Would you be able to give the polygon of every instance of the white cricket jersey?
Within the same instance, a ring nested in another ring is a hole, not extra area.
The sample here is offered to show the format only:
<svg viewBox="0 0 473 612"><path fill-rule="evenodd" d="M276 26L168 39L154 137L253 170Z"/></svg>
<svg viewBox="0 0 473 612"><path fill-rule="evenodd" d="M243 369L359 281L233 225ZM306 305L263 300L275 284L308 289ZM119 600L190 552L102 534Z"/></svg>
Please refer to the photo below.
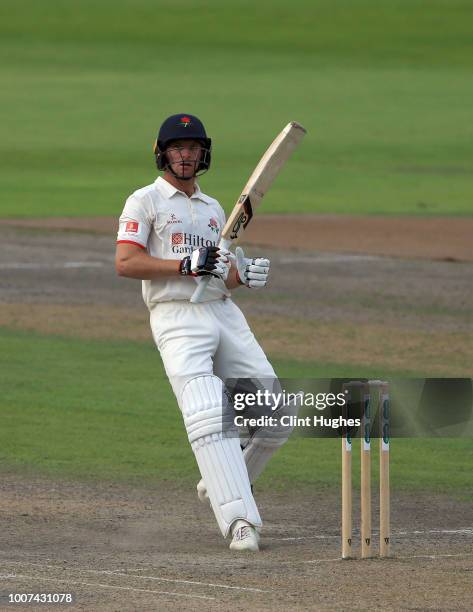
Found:
<svg viewBox="0 0 473 612"><path fill-rule="evenodd" d="M202 193L197 185L194 193L190 198L159 176L155 182L134 192L127 200L119 222L117 242L132 243L146 250L151 256L162 259L180 260L200 246L217 246L225 221L225 214L218 201ZM142 281L143 298L150 311L156 303L177 300L189 300L197 285L197 278L190 276L180 276ZM220 299L224 296L231 296L222 279L212 278L205 292L204 301Z"/></svg>

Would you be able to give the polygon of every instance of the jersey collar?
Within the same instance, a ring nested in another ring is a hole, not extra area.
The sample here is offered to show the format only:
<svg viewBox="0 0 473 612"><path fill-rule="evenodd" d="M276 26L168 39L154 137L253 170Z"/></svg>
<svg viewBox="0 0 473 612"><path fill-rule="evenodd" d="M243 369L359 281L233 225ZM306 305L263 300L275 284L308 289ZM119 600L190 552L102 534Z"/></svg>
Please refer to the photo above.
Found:
<svg viewBox="0 0 473 612"><path fill-rule="evenodd" d="M173 196L177 193L184 195L182 192L168 182L163 177L159 176L155 181L155 185L158 190L164 197L169 198ZM196 182L195 186L195 190L190 199L198 199L202 201L207 204L211 203L212 199L201 191L199 186Z"/></svg>

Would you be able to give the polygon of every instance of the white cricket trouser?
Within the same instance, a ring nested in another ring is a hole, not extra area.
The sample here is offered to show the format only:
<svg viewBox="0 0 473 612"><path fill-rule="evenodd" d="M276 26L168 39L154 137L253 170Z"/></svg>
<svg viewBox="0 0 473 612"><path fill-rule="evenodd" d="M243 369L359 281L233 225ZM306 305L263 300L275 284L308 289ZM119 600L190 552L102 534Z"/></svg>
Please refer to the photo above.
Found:
<svg viewBox="0 0 473 612"><path fill-rule="evenodd" d="M248 439L245 451L241 451L238 436L225 436L223 427L228 415L222 383L229 379L275 379L275 372L255 338L239 308L229 299L196 304L180 301L159 303L151 310L150 321L154 339L162 357L165 369L179 404L191 445L222 535L226 537L235 521L242 518L257 528L261 528L262 522L252 494L250 483L259 475L270 458L289 436L291 428L282 429L278 437L267 436L263 428L249 437L249 431L240 432Z"/></svg>
<svg viewBox="0 0 473 612"><path fill-rule="evenodd" d="M228 378L250 378L271 379L275 377L275 372L250 329L242 312L230 299L193 304L186 301L159 302L150 312L150 322L154 340L160 352L166 372L180 406L182 389L189 380L197 376L213 374L224 381Z"/></svg>

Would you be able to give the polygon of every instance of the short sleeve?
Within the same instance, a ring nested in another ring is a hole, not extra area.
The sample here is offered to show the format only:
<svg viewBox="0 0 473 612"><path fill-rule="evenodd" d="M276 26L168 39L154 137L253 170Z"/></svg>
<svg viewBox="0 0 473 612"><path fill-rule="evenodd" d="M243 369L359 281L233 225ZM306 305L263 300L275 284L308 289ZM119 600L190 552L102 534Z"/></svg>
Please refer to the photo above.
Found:
<svg viewBox="0 0 473 612"><path fill-rule="evenodd" d="M141 248L146 249L150 232L152 227L152 222L150 212L144 202L133 194L127 200L124 208L119 220L119 228L117 238L117 243L128 243L135 244Z"/></svg>

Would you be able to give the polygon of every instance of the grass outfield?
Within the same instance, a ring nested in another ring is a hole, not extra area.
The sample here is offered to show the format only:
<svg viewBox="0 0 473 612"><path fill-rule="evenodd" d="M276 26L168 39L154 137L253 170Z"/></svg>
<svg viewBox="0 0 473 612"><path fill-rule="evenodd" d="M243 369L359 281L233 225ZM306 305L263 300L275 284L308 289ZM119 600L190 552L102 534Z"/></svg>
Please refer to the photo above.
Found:
<svg viewBox="0 0 473 612"><path fill-rule="evenodd" d="M473 3L469 0L308 0L285 1L207 0L203 3L144 0L48 0L3 0L0 6L0 33L3 128L0 150L2 170L0 216L120 214L125 197L137 187L152 182L155 172L150 148L161 119L174 112L194 112L203 118L214 141L213 170L201 180L203 188L218 197L228 210L267 144L287 121L295 118L307 127L309 134L266 200L263 212L316 212L402 214L473 214L473 79Z"/></svg>
<svg viewBox="0 0 473 612"><path fill-rule="evenodd" d="M0 365L3 372L8 371L8 381L3 387L0 402L2 421L0 429L0 469L47 474L53 477L148 481L171 480L182 484L197 481L198 473L177 406L163 371L158 353L151 345L128 342L85 341L77 339L34 335L1 329L0 334L2 349ZM471 466L473 459L471 439L397 439L393 441L392 464L392 482L396 489L450 491L462 497L471 495ZM339 441L292 438L272 461L258 485L262 488L284 488L304 485L317 486L339 486L340 472ZM350 375L348 368L274 361L280 376L334 377ZM355 466L359 453L354 453Z"/></svg>

